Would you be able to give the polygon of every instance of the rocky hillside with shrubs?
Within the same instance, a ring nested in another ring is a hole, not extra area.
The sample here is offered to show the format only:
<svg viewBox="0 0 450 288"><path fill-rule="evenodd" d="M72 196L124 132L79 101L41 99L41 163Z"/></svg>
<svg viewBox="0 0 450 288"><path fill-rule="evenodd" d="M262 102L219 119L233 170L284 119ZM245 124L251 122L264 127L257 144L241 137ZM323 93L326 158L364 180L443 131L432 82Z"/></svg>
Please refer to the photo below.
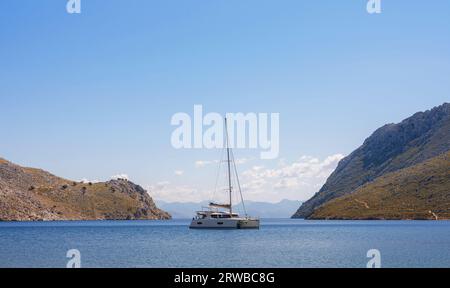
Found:
<svg viewBox="0 0 450 288"><path fill-rule="evenodd" d="M352 193L365 184L373 181L380 177L421 163L444 153L450 150L450 103L444 104L424 112L419 112L397 124L388 124L378 129L357 149L348 156L340 161L337 167L320 190L311 199L304 203L294 215L293 218L310 218L318 208L332 200ZM389 205L389 197L384 204ZM414 195L414 190L410 191Z"/></svg>
<svg viewBox="0 0 450 288"><path fill-rule="evenodd" d="M152 219L169 219L170 215L166 212L158 209L149 194L141 187L129 181L122 179L99 183L84 183L61 178L39 169L22 167L0 158L0 221L7 221L90 220L119 220Z"/></svg>
<svg viewBox="0 0 450 288"><path fill-rule="evenodd" d="M439 220L450 219L450 151L424 162L380 177L358 188L351 194L332 200L317 208L309 218L314 219L396 219L423 220Z"/></svg>

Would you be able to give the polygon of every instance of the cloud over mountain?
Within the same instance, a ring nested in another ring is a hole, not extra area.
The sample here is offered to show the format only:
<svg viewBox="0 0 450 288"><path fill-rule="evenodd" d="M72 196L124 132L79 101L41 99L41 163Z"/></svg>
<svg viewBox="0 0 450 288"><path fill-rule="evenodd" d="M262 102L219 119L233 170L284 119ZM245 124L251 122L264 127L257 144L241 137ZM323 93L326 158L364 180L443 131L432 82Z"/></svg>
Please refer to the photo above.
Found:
<svg viewBox="0 0 450 288"><path fill-rule="evenodd" d="M290 163L281 163L275 168L267 168L263 166L254 166L239 173L240 180L245 199L248 200L274 202L284 199L305 200L311 197L315 191L322 186L326 179L336 167L338 163L345 155L340 154L334 154L324 159L320 159L312 156L302 156L297 161ZM166 181L162 181L149 186L150 194L157 199L163 200L169 202L197 202L206 200L210 200L213 195L212 191L214 183L212 181L210 189L206 189L189 185L179 185ZM196 167L203 167L216 161L201 161ZM247 162L241 159L240 164Z"/></svg>
<svg viewBox="0 0 450 288"><path fill-rule="evenodd" d="M242 187L250 197L252 199L258 196L269 201L276 198L299 199L307 199L313 195L317 188L321 186L336 167L338 163L345 155L339 154L334 154L322 160L309 156L302 156L296 161L290 164L282 163L279 167L271 169L260 166L255 166L248 170L242 172Z"/></svg>

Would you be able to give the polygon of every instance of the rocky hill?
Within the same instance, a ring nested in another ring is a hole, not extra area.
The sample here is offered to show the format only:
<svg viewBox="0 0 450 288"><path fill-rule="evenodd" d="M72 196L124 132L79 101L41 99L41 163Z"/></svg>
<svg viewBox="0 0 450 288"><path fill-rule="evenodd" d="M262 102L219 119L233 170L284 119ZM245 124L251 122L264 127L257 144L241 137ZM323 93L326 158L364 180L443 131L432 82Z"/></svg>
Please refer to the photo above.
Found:
<svg viewBox="0 0 450 288"><path fill-rule="evenodd" d="M309 219L406 219L435 220L450 219L450 152L448 152L423 162L382 176L358 188L351 194L329 201L315 210Z"/></svg>
<svg viewBox="0 0 450 288"><path fill-rule="evenodd" d="M335 171L329 177L324 185L316 195L302 205L293 217L298 218L309 218L317 208L329 201L353 192L359 187L382 176L423 162L446 152L450 150L450 104L446 103L431 110L417 113L398 124L389 124L380 128L364 141L363 145L341 161Z"/></svg>
<svg viewBox="0 0 450 288"><path fill-rule="evenodd" d="M99 183L81 183L61 178L39 169L21 167L5 160L0 158L0 221L69 220L122 220L145 219L166 219L171 218L169 214L157 208L152 199L144 189L126 180L115 180Z"/></svg>

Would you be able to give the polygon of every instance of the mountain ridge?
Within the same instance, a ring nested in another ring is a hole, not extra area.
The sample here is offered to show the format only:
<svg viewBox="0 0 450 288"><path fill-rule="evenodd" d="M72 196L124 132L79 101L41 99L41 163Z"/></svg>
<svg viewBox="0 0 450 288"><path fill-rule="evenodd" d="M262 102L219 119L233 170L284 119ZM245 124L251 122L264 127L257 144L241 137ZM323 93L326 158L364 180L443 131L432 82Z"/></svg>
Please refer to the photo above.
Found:
<svg viewBox="0 0 450 288"><path fill-rule="evenodd" d="M40 221L63 220L105 220L170 219L170 214L157 208L151 197L142 187L124 179L111 180L106 182L92 183L86 183L73 181L59 177L41 169L24 167L14 164L0 157L0 221Z"/></svg>
<svg viewBox="0 0 450 288"><path fill-rule="evenodd" d="M450 150L450 103L446 103L425 112L418 112L397 124L387 124L377 129L352 153L340 161L337 167L319 191L310 199L303 204L292 217L297 218L307 218L313 214L315 209L327 202L350 193L362 185L386 174L415 165Z"/></svg>

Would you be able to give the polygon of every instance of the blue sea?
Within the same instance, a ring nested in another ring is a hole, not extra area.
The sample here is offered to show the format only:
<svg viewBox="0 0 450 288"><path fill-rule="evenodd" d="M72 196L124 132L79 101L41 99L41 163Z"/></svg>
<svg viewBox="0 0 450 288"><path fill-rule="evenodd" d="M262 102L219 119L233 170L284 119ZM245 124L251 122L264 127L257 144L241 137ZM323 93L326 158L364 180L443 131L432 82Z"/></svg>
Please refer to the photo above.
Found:
<svg viewBox="0 0 450 288"><path fill-rule="evenodd" d="M69 260L66 256L68 249L76 249L80 251L82 267L255 267L357 267L364 268L370 259L366 256L369 249L380 250L382 267L450 267L450 221L312 221L288 219L261 219L261 230L188 230L189 220L151 221L85 221L63 222L0 222L0 267L65 267Z"/></svg>

